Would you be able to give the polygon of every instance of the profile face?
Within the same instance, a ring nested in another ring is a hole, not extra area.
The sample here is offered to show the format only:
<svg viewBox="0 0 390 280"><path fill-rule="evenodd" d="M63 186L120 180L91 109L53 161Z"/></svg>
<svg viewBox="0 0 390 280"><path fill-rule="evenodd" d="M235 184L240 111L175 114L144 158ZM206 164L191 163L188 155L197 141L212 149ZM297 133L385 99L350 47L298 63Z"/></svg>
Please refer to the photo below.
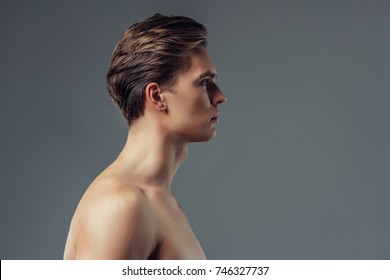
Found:
<svg viewBox="0 0 390 280"><path fill-rule="evenodd" d="M170 93L166 95L169 118L168 125L170 130L181 140L188 142L197 142L211 140L216 134L216 127L219 117L218 105L225 102L226 97L216 84L216 69L205 48L200 48L191 55L191 62L190 67L178 74L176 81Z"/></svg>

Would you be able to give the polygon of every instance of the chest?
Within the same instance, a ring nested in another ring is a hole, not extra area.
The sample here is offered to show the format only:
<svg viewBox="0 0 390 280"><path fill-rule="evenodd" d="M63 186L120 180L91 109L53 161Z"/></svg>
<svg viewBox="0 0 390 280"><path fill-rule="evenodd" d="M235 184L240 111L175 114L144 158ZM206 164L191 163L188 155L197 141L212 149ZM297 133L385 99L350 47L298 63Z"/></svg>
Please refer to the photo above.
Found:
<svg viewBox="0 0 390 280"><path fill-rule="evenodd" d="M193 231L187 218L181 210L179 213L161 215L158 220L159 236L159 243L155 252L155 257L159 259L204 259L206 258L202 249Z"/></svg>

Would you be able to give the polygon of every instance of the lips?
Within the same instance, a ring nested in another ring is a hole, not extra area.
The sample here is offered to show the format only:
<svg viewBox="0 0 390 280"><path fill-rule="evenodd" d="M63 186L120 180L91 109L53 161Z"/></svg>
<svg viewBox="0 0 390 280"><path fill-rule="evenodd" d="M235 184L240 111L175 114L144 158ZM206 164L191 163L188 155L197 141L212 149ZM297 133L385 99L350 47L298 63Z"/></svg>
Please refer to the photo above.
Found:
<svg viewBox="0 0 390 280"><path fill-rule="evenodd" d="M211 121L218 121L219 117L220 117L220 113L217 113L213 115L212 114Z"/></svg>

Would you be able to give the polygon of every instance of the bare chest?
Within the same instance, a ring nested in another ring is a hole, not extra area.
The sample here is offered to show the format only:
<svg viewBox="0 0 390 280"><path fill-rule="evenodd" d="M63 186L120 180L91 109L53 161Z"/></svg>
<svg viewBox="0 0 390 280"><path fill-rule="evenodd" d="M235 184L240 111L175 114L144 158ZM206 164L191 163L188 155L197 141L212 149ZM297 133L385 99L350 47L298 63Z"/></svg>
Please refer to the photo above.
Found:
<svg viewBox="0 0 390 280"><path fill-rule="evenodd" d="M206 259L205 255L195 235L185 214L181 210L176 213L163 213L159 215L158 224L158 231L159 241L157 246L151 257L155 259L196 259Z"/></svg>

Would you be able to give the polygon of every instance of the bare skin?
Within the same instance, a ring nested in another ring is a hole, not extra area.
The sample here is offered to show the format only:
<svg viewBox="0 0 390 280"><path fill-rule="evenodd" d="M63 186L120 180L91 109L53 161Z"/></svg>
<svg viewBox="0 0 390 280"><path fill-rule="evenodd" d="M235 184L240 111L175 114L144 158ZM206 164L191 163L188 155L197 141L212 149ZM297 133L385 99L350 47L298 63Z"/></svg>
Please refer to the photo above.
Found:
<svg viewBox="0 0 390 280"><path fill-rule="evenodd" d="M209 140L215 136L216 132L215 126L218 120L218 105L224 102L226 98L215 83L216 70L206 50L202 48L191 55L191 68L178 74L175 85L170 89L163 89L156 83L147 84L144 114L131 127L125 147L116 160L97 177L87 189L76 210L71 223L64 254L64 259L205 259L205 255L191 228L190 224L184 212L171 192L171 182L180 165L187 157L189 143Z"/></svg>

